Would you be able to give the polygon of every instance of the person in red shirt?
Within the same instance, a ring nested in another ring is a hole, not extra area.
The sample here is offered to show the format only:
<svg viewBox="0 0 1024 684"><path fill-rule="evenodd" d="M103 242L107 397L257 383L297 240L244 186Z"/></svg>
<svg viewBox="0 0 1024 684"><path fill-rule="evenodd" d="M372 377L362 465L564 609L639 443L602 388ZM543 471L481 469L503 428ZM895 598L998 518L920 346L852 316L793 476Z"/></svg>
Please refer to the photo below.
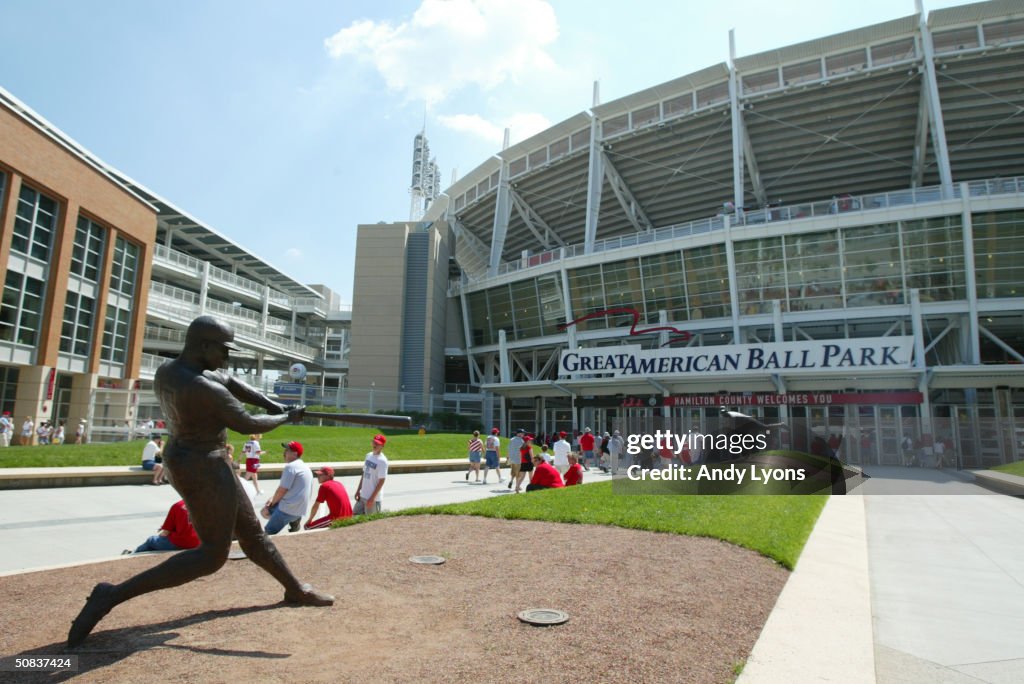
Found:
<svg viewBox="0 0 1024 684"><path fill-rule="evenodd" d="M523 444L520 449L520 471L516 477L515 488L515 493L520 493L522 483L525 478L527 473L531 473L533 469L534 458L533 447L533 436L528 434L523 437Z"/></svg>
<svg viewBox="0 0 1024 684"><path fill-rule="evenodd" d="M566 486L578 485L583 483L583 469L576 454L572 453L568 456L570 465L565 475L564 483Z"/></svg>
<svg viewBox="0 0 1024 684"><path fill-rule="evenodd" d="M145 542L135 549L134 553L154 551L172 551L195 548L200 545L200 540L191 522L184 500L180 500L171 506L164 522L156 535L149 537ZM133 552L127 549L121 554L126 555Z"/></svg>
<svg viewBox="0 0 1024 684"><path fill-rule="evenodd" d="M526 488L527 492L543 489L556 488L563 488L565 485L559 472L550 464L545 461L542 456L533 456L533 466L534 468L530 483Z"/></svg>
<svg viewBox="0 0 1024 684"><path fill-rule="evenodd" d="M335 475L333 468L325 465L314 473L320 483L318 493L304 528L308 530L329 527L333 520L352 517L353 511L347 491L341 482L334 479ZM326 502L329 514L315 520L320 504Z"/></svg>
<svg viewBox="0 0 1024 684"><path fill-rule="evenodd" d="M588 463L594 460L594 449L595 439L590 427L586 427L583 434L579 438L579 443L583 456L583 466L585 470L589 470Z"/></svg>

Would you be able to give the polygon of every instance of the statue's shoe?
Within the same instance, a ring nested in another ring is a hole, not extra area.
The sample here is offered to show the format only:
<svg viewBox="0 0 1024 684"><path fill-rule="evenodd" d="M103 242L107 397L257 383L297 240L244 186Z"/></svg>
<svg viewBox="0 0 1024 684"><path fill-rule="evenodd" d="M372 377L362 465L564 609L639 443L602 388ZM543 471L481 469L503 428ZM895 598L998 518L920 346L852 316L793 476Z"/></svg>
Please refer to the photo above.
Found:
<svg viewBox="0 0 1024 684"><path fill-rule="evenodd" d="M74 647L80 644L90 633L95 626L114 606L113 597L114 585L107 583L99 583L94 588L87 600L85 605L73 622L68 635L67 643L68 647Z"/></svg>
<svg viewBox="0 0 1024 684"><path fill-rule="evenodd" d="M335 598L331 595L318 591L309 584L300 584L301 593L285 592L284 602L310 606L330 606L334 604Z"/></svg>

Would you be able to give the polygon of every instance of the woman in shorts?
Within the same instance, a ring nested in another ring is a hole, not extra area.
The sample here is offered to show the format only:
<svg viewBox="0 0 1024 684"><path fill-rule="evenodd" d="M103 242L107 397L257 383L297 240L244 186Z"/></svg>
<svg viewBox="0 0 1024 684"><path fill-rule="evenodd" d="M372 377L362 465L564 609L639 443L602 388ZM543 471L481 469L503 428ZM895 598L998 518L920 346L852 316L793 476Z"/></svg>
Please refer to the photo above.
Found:
<svg viewBox="0 0 1024 684"><path fill-rule="evenodd" d="M482 459L483 447L483 443L480 438L480 434L478 430L474 430L472 438L468 441L469 461L469 467L466 473L465 478L468 482L470 473L475 473L476 482L480 482L480 466Z"/></svg>

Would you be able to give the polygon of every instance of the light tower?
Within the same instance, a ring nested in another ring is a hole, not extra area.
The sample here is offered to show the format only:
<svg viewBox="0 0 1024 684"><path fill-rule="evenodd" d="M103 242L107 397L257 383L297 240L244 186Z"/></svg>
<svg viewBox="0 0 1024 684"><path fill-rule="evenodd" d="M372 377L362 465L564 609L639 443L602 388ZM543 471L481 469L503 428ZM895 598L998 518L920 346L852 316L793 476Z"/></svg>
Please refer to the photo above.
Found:
<svg viewBox="0 0 1024 684"><path fill-rule="evenodd" d="M415 136L414 143L412 173L412 178L409 192L411 197L410 210L410 220L416 221L422 218L426 209L430 204L440 193L440 176L436 161L430 154L429 143L423 130Z"/></svg>

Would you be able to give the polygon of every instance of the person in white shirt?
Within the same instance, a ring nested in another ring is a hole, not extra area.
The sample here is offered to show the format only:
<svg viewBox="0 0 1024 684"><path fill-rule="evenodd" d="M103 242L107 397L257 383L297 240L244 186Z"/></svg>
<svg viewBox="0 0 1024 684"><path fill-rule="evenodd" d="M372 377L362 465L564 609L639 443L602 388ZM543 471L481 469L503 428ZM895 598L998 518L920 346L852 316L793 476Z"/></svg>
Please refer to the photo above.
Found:
<svg viewBox="0 0 1024 684"><path fill-rule="evenodd" d="M567 433L563 431L559 433L559 438L553 445L554 460L553 465L563 477L570 467L569 456L571 452L571 446L566 439Z"/></svg>
<svg viewBox="0 0 1024 684"><path fill-rule="evenodd" d="M500 484L503 480L500 469L500 440L499 436L500 432L499 428L495 427L487 438L485 444L485 461L483 475L483 483L486 485L489 469L495 469L498 475L498 481Z"/></svg>
<svg viewBox="0 0 1024 684"><path fill-rule="evenodd" d="M284 449L283 457L286 464L282 474L278 488L266 503L261 513L268 521L264 529L266 534L273 535L277 533L287 524L292 532L299 531L301 519L309 507L313 477L312 471L302 460L304 449L302 444L296 441L281 444Z"/></svg>
<svg viewBox="0 0 1024 684"><path fill-rule="evenodd" d="M4 411L0 419L0 447L8 447L10 444L11 436L13 432L13 422L10 416L10 411Z"/></svg>
<svg viewBox="0 0 1024 684"><path fill-rule="evenodd" d="M20 438L21 436L20 445L32 445L35 426L35 424L31 417L26 417L21 429Z"/></svg>
<svg viewBox="0 0 1024 684"><path fill-rule="evenodd" d="M382 450L387 438L382 434L377 434L373 439L373 449L365 456L363 472L355 496L354 515L370 514L380 512L382 508L380 493L387 476L388 461Z"/></svg>
<svg viewBox="0 0 1024 684"><path fill-rule="evenodd" d="M624 450L624 443L620 430L615 430L608 443L609 457L611 472L613 476L618 473L619 464L619 460Z"/></svg>
<svg viewBox="0 0 1024 684"><path fill-rule="evenodd" d="M162 461L158 462L162 451L162 441L160 435L154 433L144 447L142 455L142 468L147 471L152 470L154 473L152 480L152 485L160 485L163 481L163 468Z"/></svg>

